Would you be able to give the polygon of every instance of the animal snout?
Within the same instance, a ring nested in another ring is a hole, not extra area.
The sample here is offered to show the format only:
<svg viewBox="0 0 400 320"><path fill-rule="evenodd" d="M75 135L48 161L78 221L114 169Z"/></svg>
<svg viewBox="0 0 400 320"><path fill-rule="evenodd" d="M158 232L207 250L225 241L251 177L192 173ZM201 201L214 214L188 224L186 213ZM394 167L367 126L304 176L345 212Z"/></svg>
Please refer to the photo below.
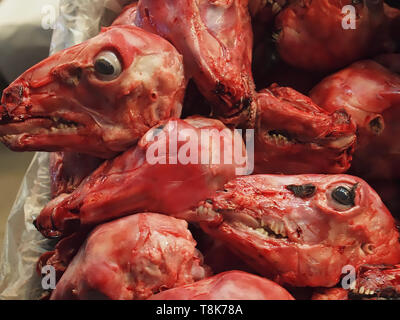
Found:
<svg viewBox="0 0 400 320"><path fill-rule="evenodd" d="M342 109L338 110L337 110L333 113L334 123L337 125L346 124L350 124L352 120L350 115L346 110Z"/></svg>
<svg viewBox="0 0 400 320"><path fill-rule="evenodd" d="M26 87L21 83L16 83L18 84L13 84L4 90L2 99L0 107L0 124L8 123L8 122L12 121L15 116L16 116L15 112L20 109L19 107L23 106L25 102L24 100L27 92Z"/></svg>
<svg viewBox="0 0 400 320"><path fill-rule="evenodd" d="M23 79L16 81L3 91L3 94L0 106L0 124L6 124L10 122L17 121L21 121L28 116L29 112L32 107L30 100L30 92L29 83Z"/></svg>
<svg viewBox="0 0 400 320"><path fill-rule="evenodd" d="M2 104L5 105L19 105L22 103L24 96L24 91L25 93L24 86L21 84L16 84L8 87L3 93Z"/></svg>

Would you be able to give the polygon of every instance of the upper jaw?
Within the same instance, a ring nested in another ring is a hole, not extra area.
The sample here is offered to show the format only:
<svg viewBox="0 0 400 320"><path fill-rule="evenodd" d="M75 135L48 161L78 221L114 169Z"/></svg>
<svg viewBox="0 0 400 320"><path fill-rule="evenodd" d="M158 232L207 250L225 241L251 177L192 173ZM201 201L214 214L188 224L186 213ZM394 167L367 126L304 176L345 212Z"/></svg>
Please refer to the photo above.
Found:
<svg viewBox="0 0 400 320"><path fill-rule="evenodd" d="M0 141L13 151L49 151L47 152L62 151L78 152L105 159L113 157L119 153L112 150L103 142L101 134L95 124L77 115L70 113L68 119L78 119L77 121L69 120L59 116L27 116L25 119L17 121L9 121L5 124L0 124Z"/></svg>
<svg viewBox="0 0 400 320"><path fill-rule="evenodd" d="M351 147L355 144L356 140L356 135L352 133L338 137L334 138L330 137L318 138L317 136L314 140L304 139L299 136L292 136L289 131L283 130L265 130L264 136L264 140L267 144L271 144L280 147L286 147L294 144L309 145L313 144L317 145L321 147L325 147L342 151L347 149Z"/></svg>
<svg viewBox="0 0 400 320"><path fill-rule="evenodd" d="M80 141L92 141L95 146L99 144L98 140L101 140L96 124L90 115L78 111L84 108L65 96L61 97L55 97L47 95L46 91L41 91L33 93L28 85L22 80L18 80L4 91L0 108L0 141L12 150L17 151L73 151L82 152L74 149L83 149L84 153L88 153L96 156L96 150L89 150L88 146L84 147L77 144ZM102 145L99 152L104 155L106 149Z"/></svg>
<svg viewBox="0 0 400 320"><path fill-rule="evenodd" d="M34 131L38 131L38 129L47 129L53 132L57 130L67 130L65 129L75 130L84 125L72 120L68 120L64 118L55 116L31 116L26 114L17 118L12 119L9 117L0 119L0 135L14 134L23 133L33 133Z"/></svg>
<svg viewBox="0 0 400 320"><path fill-rule="evenodd" d="M14 140L22 137L23 136L29 136L46 135L50 136L67 135L78 135L85 129L85 125L72 120L68 120L64 118L55 116L37 115L36 116L25 114L14 118L8 117L8 120L3 117L0 121L0 139L7 142L10 146Z"/></svg>
<svg viewBox="0 0 400 320"><path fill-rule="evenodd" d="M251 226L245 225L240 226L246 229L247 227L247 232L255 233L259 237L268 242L276 242L277 240L286 241L290 241L289 234L287 227L284 221L280 219L269 219L266 221L260 220L258 225L255 229Z"/></svg>
<svg viewBox="0 0 400 320"><path fill-rule="evenodd" d="M285 220L271 215L265 215L261 217L256 217L247 213L246 212L231 208L224 208L213 206L210 199L199 206L196 212L198 217L203 217L198 220L208 223L212 227L213 224L219 226L223 224L227 225L231 228L238 231L243 232L251 236L255 236L267 242L273 243L277 242L281 244L296 241L291 235L293 233L289 228Z"/></svg>
<svg viewBox="0 0 400 320"><path fill-rule="evenodd" d="M257 96L258 111L260 119L259 129L264 139L264 142L270 145L275 145L279 147L286 147L294 144L307 146L316 145L320 147L333 149L341 152L351 147L356 142L356 125L347 112L343 110L339 110L333 113L329 113L322 109L307 97L292 89L273 85L270 88L260 92Z"/></svg>

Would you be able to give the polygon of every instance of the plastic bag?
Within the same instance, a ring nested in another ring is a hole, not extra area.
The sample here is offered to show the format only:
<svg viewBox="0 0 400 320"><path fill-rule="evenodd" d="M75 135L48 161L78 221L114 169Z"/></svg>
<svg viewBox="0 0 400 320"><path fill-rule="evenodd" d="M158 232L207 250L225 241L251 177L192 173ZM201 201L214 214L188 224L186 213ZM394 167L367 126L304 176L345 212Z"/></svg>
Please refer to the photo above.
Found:
<svg viewBox="0 0 400 320"><path fill-rule="evenodd" d="M21 73L34 64L38 62L48 55L49 49L49 44L52 34L51 26L44 25L44 22L53 22L57 15L59 0L29 0L29 10L26 10L27 4L27 0L0 0L0 72L5 81L11 82ZM46 14L50 8L52 14L46 15Z"/></svg>
<svg viewBox="0 0 400 320"><path fill-rule="evenodd" d="M35 155L23 181L15 202L8 218L0 263L0 299L7 300L39 299L43 293L40 277L36 274L36 264L41 254L54 248L55 242L44 238L35 228L32 223L50 198L49 153L40 152ZM108 26L121 11L124 5L132 1L124 0L61 0L60 5L60 14L53 34L50 51L53 53L86 40L96 35L99 31L101 26Z"/></svg>

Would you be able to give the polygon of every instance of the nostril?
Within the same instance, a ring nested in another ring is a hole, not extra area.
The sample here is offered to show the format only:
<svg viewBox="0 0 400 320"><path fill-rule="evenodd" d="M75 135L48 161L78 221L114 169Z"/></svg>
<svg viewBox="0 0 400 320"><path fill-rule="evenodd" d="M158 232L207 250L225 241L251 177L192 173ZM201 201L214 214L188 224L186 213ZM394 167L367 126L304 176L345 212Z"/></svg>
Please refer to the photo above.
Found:
<svg viewBox="0 0 400 320"><path fill-rule="evenodd" d="M21 104L24 97L24 87L21 85L13 85L15 86L11 86L6 89L3 94L5 104L14 104L18 105Z"/></svg>

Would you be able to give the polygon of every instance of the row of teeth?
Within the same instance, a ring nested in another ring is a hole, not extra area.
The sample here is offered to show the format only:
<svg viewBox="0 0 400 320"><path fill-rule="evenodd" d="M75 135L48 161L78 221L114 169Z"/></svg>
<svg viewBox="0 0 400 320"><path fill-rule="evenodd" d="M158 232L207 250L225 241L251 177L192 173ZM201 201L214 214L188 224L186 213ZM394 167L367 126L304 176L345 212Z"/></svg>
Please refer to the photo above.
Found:
<svg viewBox="0 0 400 320"><path fill-rule="evenodd" d="M284 136L280 134L269 134L270 138L275 141L276 144L280 144L285 145L289 143L289 140Z"/></svg>
<svg viewBox="0 0 400 320"><path fill-rule="evenodd" d="M272 39L274 42L278 42L280 36L279 33L274 32L273 34L272 32Z"/></svg>
<svg viewBox="0 0 400 320"><path fill-rule="evenodd" d="M261 233L266 236L271 236L275 235L278 236L287 237L287 235L284 223L279 221L273 221L266 224L262 221L261 220L260 226L262 227L255 229L255 230L260 233ZM201 216L205 215L206 216L214 216L219 214L210 207L201 205L203 206L198 207L197 210L197 214L201 215ZM274 234L269 234L268 230L272 231L273 233Z"/></svg>
<svg viewBox="0 0 400 320"><path fill-rule="evenodd" d="M275 14L279 13L282 9L282 8L278 3L273 0L267 0L267 1L272 7L272 12Z"/></svg>
<svg viewBox="0 0 400 320"><path fill-rule="evenodd" d="M72 124L71 125L61 124L57 124L57 127L51 127L50 130L52 132L56 132L60 130L67 130L76 129L76 126ZM3 138L5 140L11 140L19 135L20 134L10 134L0 137Z"/></svg>
<svg viewBox="0 0 400 320"><path fill-rule="evenodd" d="M261 10L267 6L268 3L271 7L272 13L276 15L277 14L282 10L282 6L281 8L280 4L273 0L262 0L258 5L255 10L257 10L252 14L256 14Z"/></svg>
<svg viewBox="0 0 400 320"><path fill-rule="evenodd" d="M197 214L201 215L202 216L211 216L218 215L218 213L214 211L211 207L201 205L203 206L198 207L197 210Z"/></svg>
<svg viewBox="0 0 400 320"><path fill-rule="evenodd" d="M272 4L272 9L271 9L273 14L276 15L282 10L282 7L278 3L273 0L268 0L268 2L271 6ZM279 33L275 33L275 31L272 35L272 37L273 41L277 42L279 38Z"/></svg>
<svg viewBox="0 0 400 320"><path fill-rule="evenodd" d="M275 235L279 235L286 238L288 236L287 235L284 223L279 221L273 221L271 222L266 224L266 226L262 221L261 224L261 228L258 228L255 230L265 235L269 236L269 234L265 227L266 227L271 230L272 230Z"/></svg>
<svg viewBox="0 0 400 320"><path fill-rule="evenodd" d="M63 121L63 119L56 117L52 117L51 119L55 124L56 122L56 127L52 127L51 130L52 131L56 131L58 129L67 129L76 128L76 125L72 123L67 124L60 121Z"/></svg>
<svg viewBox="0 0 400 320"><path fill-rule="evenodd" d="M60 129L71 129L76 128L76 126L72 124L70 125L65 124L61 123L59 125L58 123L56 127L51 127L51 131L56 131Z"/></svg>
<svg viewBox="0 0 400 320"><path fill-rule="evenodd" d="M368 289L367 289L363 286L362 286L358 289L354 289L353 292L357 294L368 295L374 295L375 293L375 291L371 289L372 290Z"/></svg>
<svg viewBox="0 0 400 320"><path fill-rule="evenodd" d="M12 139L18 135L16 134L7 134L9 135L2 136L0 137L6 140Z"/></svg>

